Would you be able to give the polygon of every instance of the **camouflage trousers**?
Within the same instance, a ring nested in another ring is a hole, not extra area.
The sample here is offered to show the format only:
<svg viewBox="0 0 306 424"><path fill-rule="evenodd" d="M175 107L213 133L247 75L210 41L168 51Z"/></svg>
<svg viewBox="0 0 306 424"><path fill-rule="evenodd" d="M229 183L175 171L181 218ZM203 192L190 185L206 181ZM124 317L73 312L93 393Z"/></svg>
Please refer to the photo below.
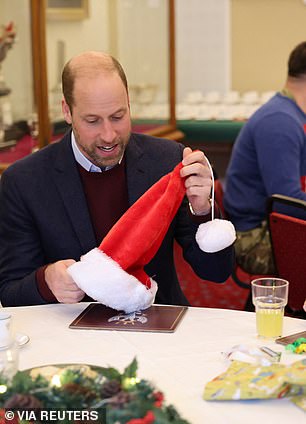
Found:
<svg viewBox="0 0 306 424"><path fill-rule="evenodd" d="M237 262L240 267L247 272L253 274L274 274L275 270L269 233L266 221L263 221L261 227L242 232L237 230L237 238L234 244Z"/></svg>

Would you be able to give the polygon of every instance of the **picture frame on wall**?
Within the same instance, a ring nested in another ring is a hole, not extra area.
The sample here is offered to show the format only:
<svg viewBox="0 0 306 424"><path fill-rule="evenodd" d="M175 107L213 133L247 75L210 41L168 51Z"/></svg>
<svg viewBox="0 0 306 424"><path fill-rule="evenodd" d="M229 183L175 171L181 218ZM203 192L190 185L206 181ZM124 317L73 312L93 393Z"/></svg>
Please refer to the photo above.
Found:
<svg viewBox="0 0 306 424"><path fill-rule="evenodd" d="M60 21L71 20L82 20L88 18L88 0L47 0L47 8L46 12L48 20L56 20Z"/></svg>

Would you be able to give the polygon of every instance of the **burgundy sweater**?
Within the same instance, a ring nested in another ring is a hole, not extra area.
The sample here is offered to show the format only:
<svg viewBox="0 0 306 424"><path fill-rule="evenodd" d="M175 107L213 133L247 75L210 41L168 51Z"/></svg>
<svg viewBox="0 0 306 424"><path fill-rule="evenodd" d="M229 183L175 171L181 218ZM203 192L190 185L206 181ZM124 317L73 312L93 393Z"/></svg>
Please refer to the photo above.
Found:
<svg viewBox="0 0 306 424"><path fill-rule="evenodd" d="M126 211L129 207L127 186L125 170L125 161L123 158L122 163L107 171L100 173L86 171L82 166L78 166L85 194L93 228L98 246L112 227ZM44 272L47 265L37 269L36 276L39 291L46 301L51 302L56 302L56 299L45 281Z"/></svg>

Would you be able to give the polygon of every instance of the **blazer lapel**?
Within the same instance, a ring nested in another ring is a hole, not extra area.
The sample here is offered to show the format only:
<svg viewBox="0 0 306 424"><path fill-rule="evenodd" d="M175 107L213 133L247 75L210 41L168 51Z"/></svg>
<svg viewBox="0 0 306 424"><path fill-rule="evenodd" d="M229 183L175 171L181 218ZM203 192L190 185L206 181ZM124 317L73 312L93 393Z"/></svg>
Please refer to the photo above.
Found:
<svg viewBox="0 0 306 424"><path fill-rule="evenodd" d="M150 186L150 176L144 153L141 145L137 143L134 135L132 134L129 142L126 149L126 169L127 175L128 195L130 207Z"/></svg>
<svg viewBox="0 0 306 424"><path fill-rule="evenodd" d="M58 152L54 162L53 177L66 210L67 215L74 230L78 238L82 251L86 252L93 248L96 244L95 234L92 226L87 204L77 166L76 162L73 155L70 139L70 134L69 132L59 144ZM126 165L128 192L129 204L132 205L150 186L150 175L148 167L142 147L132 135L126 150Z"/></svg>
<svg viewBox="0 0 306 424"><path fill-rule="evenodd" d="M71 224L79 240L83 252L87 252L95 246L96 242L94 233L83 189L76 162L73 155L70 140L70 132L60 143L58 154L55 160L53 172L55 172L53 176Z"/></svg>

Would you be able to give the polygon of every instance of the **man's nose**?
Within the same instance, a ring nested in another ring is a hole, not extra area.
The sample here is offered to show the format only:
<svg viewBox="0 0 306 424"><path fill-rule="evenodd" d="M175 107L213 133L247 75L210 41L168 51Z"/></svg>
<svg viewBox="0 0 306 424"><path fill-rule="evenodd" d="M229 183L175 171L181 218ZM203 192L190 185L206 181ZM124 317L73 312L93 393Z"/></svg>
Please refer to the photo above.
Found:
<svg viewBox="0 0 306 424"><path fill-rule="evenodd" d="M100 131L100 135L101 139L107 143L111 143L114 139L116 137L116 133L111 122L106 122L108 121L104 122L102 127Z"/></svg>

